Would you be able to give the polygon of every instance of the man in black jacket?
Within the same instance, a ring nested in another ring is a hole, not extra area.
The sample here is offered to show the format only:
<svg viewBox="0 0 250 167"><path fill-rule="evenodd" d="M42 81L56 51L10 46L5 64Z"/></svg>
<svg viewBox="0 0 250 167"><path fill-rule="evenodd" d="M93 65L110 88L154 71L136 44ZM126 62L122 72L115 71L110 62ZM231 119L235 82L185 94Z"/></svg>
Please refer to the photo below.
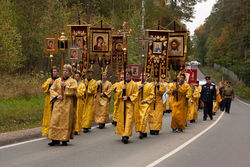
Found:
<svg viewBox="0 0 250 167"><path fill-rule="evenodd" d="M216 101L216 90L215 85L211 83L211 78L210 76L206 76L205 78L206 80L206 84L202 86L201 94L200 99L203 101L204 105L204 113L203 120L205 121L207 118L207 113L212 121L213 118L212 114L213 106L213 101Z"/></svg>

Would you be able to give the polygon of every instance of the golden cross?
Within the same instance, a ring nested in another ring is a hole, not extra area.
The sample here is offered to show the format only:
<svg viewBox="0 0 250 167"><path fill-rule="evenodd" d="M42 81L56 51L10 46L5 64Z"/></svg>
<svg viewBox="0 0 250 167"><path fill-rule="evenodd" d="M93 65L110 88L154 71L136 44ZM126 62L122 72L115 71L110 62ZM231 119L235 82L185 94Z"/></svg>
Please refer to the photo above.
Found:
<svg viewBox="0 0 250 167"><path fill-rule="evenodd" d="M123 36L123 44L125 44L127 40L127 37L130 33L131 35L132 30L131 29L127 29L127 23L125 20L122 25L122 29L118 30L118 34Z"/></svg>

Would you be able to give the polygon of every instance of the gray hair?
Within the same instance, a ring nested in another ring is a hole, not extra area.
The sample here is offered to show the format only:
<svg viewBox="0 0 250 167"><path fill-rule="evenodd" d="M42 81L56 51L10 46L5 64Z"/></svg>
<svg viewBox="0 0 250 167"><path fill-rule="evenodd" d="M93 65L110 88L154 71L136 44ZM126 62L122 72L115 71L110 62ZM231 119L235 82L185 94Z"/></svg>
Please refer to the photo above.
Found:
<svg viewBox="0 0 250 167"><path fill-rule="evenodd" d="M66 64L62 67L68 69L71 74L72 72L72 66L70 64Z"/></svg>

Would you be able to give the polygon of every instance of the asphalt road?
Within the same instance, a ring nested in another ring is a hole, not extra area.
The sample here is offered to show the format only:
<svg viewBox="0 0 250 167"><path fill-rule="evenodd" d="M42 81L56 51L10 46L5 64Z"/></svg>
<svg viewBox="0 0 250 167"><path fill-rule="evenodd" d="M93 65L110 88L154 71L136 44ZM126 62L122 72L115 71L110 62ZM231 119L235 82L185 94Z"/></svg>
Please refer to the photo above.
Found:
<svg viewBox="0 0 250 167"><path fill-rule="evenodd" d="M155 166L202 167L210 166L231 167L237 167L250 166L250 135L249 131L250 125L250 114L249 105L243 103L236 99L233 103L230 114L222 113L219 110L213 121L202 121L202 112L199 112L198 121L194 124L189 124L184 133L172 133L170 127L171 117L170 113L164 116L163 128L159 136L154 136L148 135L148 138L141 140L138 138L138 134L134 133L130 140L129 144L125 145L120 140L120 136L114 135L115 127L111 125L102 130L95 128L89 133L76 136L74 140L71 140L69 146L61 146L49 147L47 144L49 140L42 138L39 140L10 146L0 147L0 167L66 167L70 166L75 167L85 166L87 167L114 166L118 167L137 166ZM203 77L199 72L198 76Z"/></svg>

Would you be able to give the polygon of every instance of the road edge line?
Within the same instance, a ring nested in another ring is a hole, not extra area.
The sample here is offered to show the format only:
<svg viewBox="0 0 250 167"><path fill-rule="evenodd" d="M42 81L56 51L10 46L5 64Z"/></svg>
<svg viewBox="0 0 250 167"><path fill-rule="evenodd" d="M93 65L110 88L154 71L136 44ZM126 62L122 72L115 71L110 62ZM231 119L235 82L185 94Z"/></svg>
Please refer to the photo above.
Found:
<svg viewBox="0 0 250 167"><path fill-rule="evenodd" d="M3 146L0 147L0 150L3 149L12 147L24 144L29 143L30 143L42 140L47 139L47 137L42 137L40 138L26 141L13 144L11 144ZM113 125L111 123L107 123L106 126L108 126ZM95 126L91 128L92 130L98 127L99 126Z"/></svg>
<svg viewBox="0 0 250 167"><path fill-rule="evenodd" d="M223 112L216 121L204 130L192 138L190 139L186 142L181 145L175 149L168 153L163 156L155 161L147 165L146 167L153 167L157 165L164 160L168 158L181 150L190 144L198 138L209 130L218 123L220 119L221 119L225 112Z"/></svg>

